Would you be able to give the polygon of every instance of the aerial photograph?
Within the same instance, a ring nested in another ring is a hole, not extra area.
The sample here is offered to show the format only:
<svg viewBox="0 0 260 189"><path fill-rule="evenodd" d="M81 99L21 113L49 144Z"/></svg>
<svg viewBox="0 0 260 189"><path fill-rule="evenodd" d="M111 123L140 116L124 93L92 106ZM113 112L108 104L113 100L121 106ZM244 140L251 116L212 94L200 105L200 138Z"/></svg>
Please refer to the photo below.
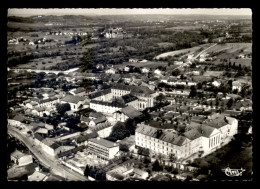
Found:
<svg viewBox="0 0 260 189"><path fill-rule="evenodd" d="M253 171L252 86L252 9L246 8L129 8L9 8L7 16L7 137L7 181L90 181L94 182L165 181L174 182L235 181L253 181Z"/></svg>

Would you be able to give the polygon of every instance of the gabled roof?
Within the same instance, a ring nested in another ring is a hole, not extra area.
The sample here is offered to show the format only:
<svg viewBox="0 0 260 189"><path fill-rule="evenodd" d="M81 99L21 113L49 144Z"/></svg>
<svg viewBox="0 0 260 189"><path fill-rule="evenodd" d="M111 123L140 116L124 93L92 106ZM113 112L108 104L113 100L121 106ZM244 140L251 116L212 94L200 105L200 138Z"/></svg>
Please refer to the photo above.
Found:
<svg viewBox="0 0 260 189"><path fill-rule="evenodd" d="M76 104L81 101L83 102L85 99L84 97L69 95L66 96L61 100L69 103L75 103Z"/></svg>
<svg viewBox="0 0 260 189"><path fill-rule="evenodd" d="M80 93L85 92L85 89L82 87L77 88L74 92L75 94L79 94Z"/></svg>
<svg viewBox="0 0 260 189"><path fill-rule="evenodd" d="M98 124L106 121L107 120L106 117L102 116L103 117L100 117L96 119L92 120L95 124Z"/></svg>
<svg viewBox="0 0 260 189"><path fill-rule="evenodd" d="M189 140L186 137L178 135L174 133L168 132L163 131L165 130L155 128L148 125L141 124L136 130L136 132L141 133L145 135L149 136L153 138L158 138L156 139L160 140L176 145L180 146L183 145L186 140Z"/></svg>
<svg viewBox="0 0 260 189"><path fill-rule="evenodd" d="M26 119L23 115L17 114L19 115L17 115L13 118L11 119L22 122L23 121Z"/></svg>
<svg viewBox="0 0 260 189"><path fill-rule="evenodd" d="M80 120L81 121L85 122L89 122L91 119L90 118L83 115L81 115Z"/></svg>
<svg viewBox="0 0 260 189"><path fill-rule="evenodd" d="M101 96L111 93L111 89L107 89L100 91L90 94L90 97L91 99Z"/></svg>
<svg viewBox="0 0 260 189"><path fill-rule="evenodd" d="M133 101L139 99L131 94L128 94L126 95L121 96L122 99L125 104L126 104Z"/></svg>
<svg viewBox="0 0 260 189"><path fill-rule="evenodd" d="M133 107L132 106L128 106L126 107L121 109L120 111L126 115L130 118L132 119L138 117L142 115L142 113L137 110Z"/></svg>
<svg viewBox="0 0 260 189"><path fill-rule="evenodd" d="M105 115L100 112L90 112L89 117L100 118L101 117L105 117L103 116Z"/></svg>
<svg viewBox="0 0 260 189"><path fill-rule="evenodd" d="M25 154L18 150L15 150L12 154L11 152L11 156L17 159L19 159L24 156L25 156Z"/></svg>
<svg viewBox="0 0 260 189"><path fill-rule="evenodd" d="M45 139L40 135L37 133L35 133L34 136L37 140L41 141Z"/></svg>

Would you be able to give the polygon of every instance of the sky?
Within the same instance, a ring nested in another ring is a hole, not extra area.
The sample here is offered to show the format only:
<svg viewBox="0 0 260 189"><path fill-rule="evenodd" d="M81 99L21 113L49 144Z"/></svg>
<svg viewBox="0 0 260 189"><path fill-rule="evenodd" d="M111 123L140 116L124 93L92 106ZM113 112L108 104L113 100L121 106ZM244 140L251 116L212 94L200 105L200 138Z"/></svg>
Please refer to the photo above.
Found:
<svg viewBox="0 0 260 189"><path fill-rule="evenodd" d="M212 9L168 9L166 8L160 9L110 9L112 8L106 9L74 9L68 8L70 9L8 9L8 16L12 16L16 15L21 16L21 15L25 16L38 15L89 15L87 14L94 15L111 15L130 14L134 15L135 14L171 14L175 15L180 14L197 14L218 15L247 15L251 16L252 14L251 9L247 8L235 9L223 9L225 8L217 9L218 8Z"/></svg>

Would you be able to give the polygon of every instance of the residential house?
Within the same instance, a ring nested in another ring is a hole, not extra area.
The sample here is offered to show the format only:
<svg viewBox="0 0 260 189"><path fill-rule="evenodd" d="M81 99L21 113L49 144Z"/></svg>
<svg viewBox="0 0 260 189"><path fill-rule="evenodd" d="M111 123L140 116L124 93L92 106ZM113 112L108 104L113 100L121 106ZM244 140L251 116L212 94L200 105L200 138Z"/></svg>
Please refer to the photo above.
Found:
<svg viewBox="0 0 260 189"><path fill-rule="evenodd" d="M132 119L142 116L143 114L134 108L134 107L130 105L131 106L128 106L117 111L113 113L113 118L118 121L125 122L128 118Z"/></svg>
<svg viewBox="0 0 260 189"><path fill-rule="evenodd" d="M12 153L11 154L11 160L15 162L14 163L20 166L23 166L28 164L33 163L32 155L29 155L25 154L18 150L16 150Z"/></svg>
<svg viewBox="0 0 260 189"><path fill-rule="evenodd" d="M144 171L140 169L129 166L124 165L122 166L115 166L117 167L111 170L106 173L106 179L109 181L121 181L126 180L130 178L131 179L140 179L145 180L147 179L149 175L148 172Z"/></svg>
<svg viewBox="0 0 260 189"><path fill-rule="evenodd" d="M93 127L92 128L102 123L105 123L107 121L106 117L103 116L95 119L90 120L89 125L88 123L89 127Z"/></svg>
<svg viewBox="0 0 260 189"><path fill-rule="evenodd" d="M238 90L239 93L242 89L242 84L238 81L233 81L232 84L232 90Z"/></svg>
<svg viewBox="0 0 260 189"><path fill-rule="evenodd" d="M86 98L84 97L78 96L69 95L65 96L62 100L61 98L61 103L69 103L71 108L71 110L76 111L80 110L79 109L79 107L83 107L84 101L85 103Z"/></svg>
<svg viewBox="0 0 260 189"><path fill-rule="evenodd" d="M117 72L118 71L114 68L110 68L106 70L105 73L110 74L116 74Z"/></svg>

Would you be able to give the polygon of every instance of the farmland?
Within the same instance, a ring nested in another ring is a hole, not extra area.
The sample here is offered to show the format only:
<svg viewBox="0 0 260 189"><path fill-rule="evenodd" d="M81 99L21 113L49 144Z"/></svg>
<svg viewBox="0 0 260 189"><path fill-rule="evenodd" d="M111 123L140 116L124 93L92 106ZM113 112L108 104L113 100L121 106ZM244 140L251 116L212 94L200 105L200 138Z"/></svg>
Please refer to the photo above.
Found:
<svg viewBox="0 0 260 189"><path fill-rule="evenodd" d="M184 49L179 50L175 51L174 51L163 53L155 57L155 59L165 58L166 57L170 56L174 56L182 54L183 55L187 55L194 54L199 52L199 50L202 50L210 46L212 44L202 44L204 45L200 45L195 47Z"/></svg>

